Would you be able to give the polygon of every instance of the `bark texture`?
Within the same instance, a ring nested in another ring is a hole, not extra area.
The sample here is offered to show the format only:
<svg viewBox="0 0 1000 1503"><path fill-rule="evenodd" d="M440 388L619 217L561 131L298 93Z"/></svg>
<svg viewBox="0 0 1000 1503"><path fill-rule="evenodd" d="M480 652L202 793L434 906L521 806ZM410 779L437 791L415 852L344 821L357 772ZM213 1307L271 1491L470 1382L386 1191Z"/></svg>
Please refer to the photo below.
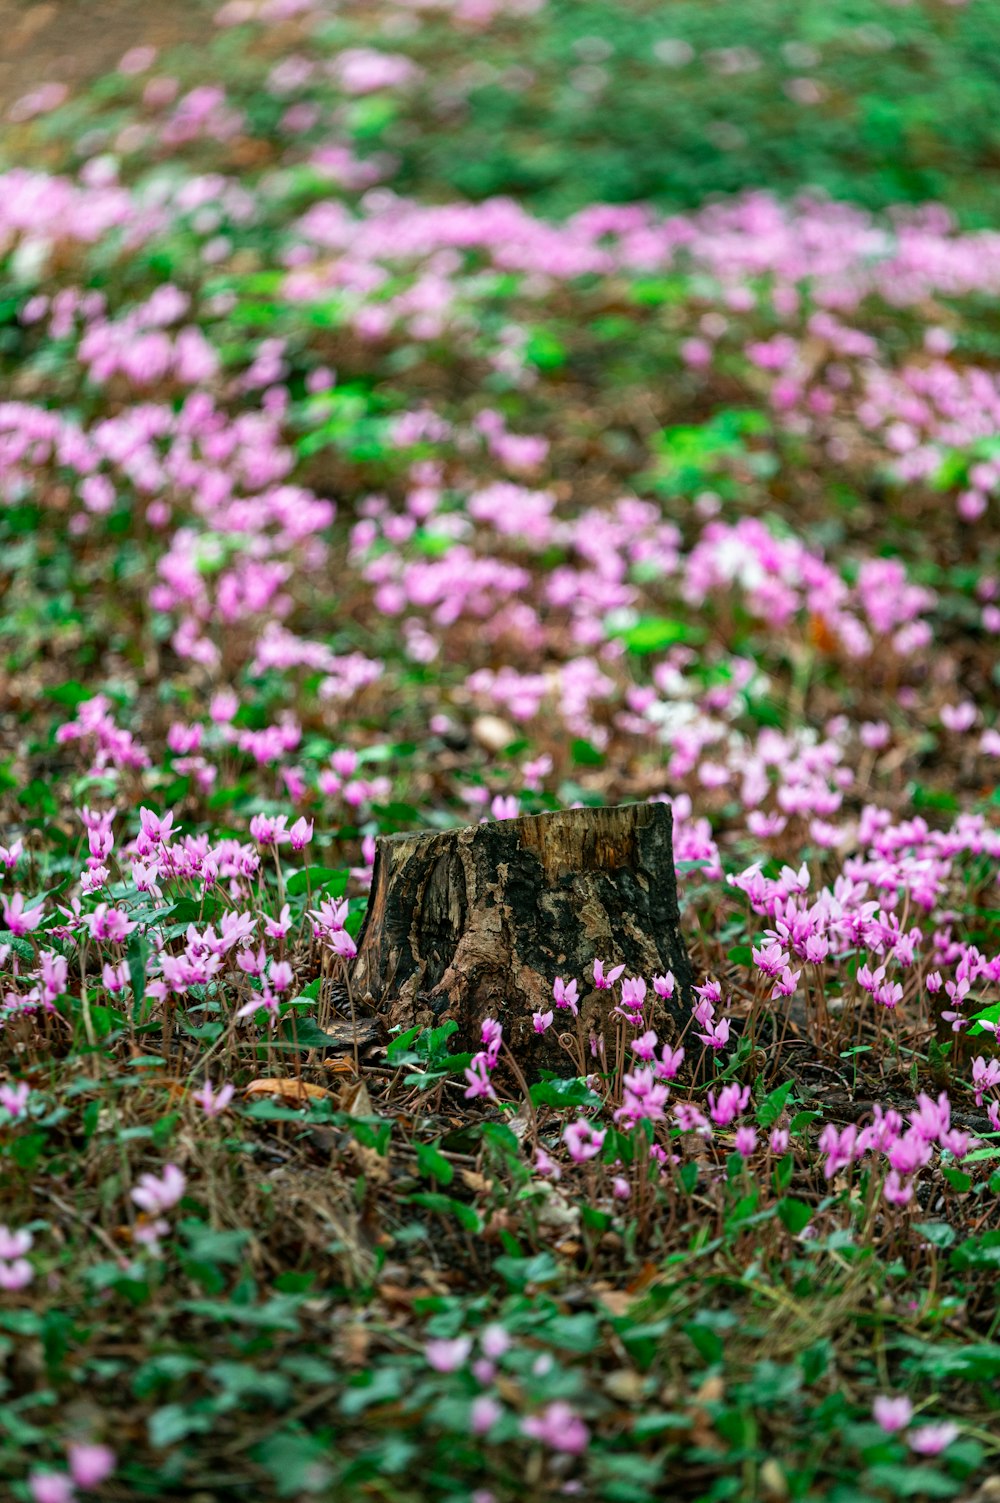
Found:
<svg viewBox="0 0 1000 1503"><path fill-rule="evenodd" d="M570 1012L556 1012L556 1026L543 1039L534 1033L532 1012L552 1007L552 982L557 975L579 981L583 1026L603 1024L612 994L592 988L592 960L600 956L607 967L624 962L627 975L646 977L672 970L681 998L669 1009L649 991L648 1001L660 1011L655 1021L664 1038L676 1031L693 977L681 934L672 844L672 816L668 804L655 803L566 811L488 823L440 833L405 834L378 839L369 904L350 981L356 1000L384 1016L389 1026L431 1026L452 1017L458 1024L457 1047L478 1048L480 1023L489 1015L503 1022L505 1038L527 1067L565 1069L566 1057L555 1035L575 1027Z"/></svg>

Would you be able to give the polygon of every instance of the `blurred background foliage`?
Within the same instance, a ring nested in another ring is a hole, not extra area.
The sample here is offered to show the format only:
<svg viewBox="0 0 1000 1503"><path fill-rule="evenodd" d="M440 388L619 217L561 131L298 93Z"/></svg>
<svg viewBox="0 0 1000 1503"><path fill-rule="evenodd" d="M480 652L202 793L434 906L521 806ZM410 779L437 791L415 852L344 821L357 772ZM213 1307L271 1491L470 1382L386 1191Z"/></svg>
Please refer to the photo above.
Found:
<svg viewBox="0 0 1000 1503"><path fill-rule="evenodd" d="M540 212L562 214L594 201L654 200L666 206L689 207L712 195L767 188L784 194L809 187L874 208L930 200L946 201L970 227L997 221L1000 197L1000 5L984 0L962 5L849 0L550 0L536 13L482 33L462 33L425 17L402 16L393 43L427 67L430 83L418 94L419 106L368 124L366 130L403 157L398 188L423 195L517 195Z"/></svg>

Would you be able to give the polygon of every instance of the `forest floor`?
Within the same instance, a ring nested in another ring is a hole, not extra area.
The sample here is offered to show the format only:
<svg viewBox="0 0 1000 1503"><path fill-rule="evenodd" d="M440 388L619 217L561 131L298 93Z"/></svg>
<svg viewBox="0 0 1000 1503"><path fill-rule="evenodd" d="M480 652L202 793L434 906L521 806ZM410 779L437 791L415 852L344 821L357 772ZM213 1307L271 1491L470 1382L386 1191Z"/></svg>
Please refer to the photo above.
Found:
<svg viewBox="0 0 1000 1503"><path fill-rule="evenodd" d="M987 115L1000 23L991 7L922 5L554 0L229 0L223 7L0 3L0 651L0 1485L21 1503L262 1498L482 1503L581 1497L620 1503L872 1503L935 1498L994 1503L1000 1471L1000 1063L999 244ZM356 996L349 985L380 836L649 799L670 801L681 919L695 979L626 973L624 940L604 934L574 973L554 949L532 1013L497 995L460 1028L438 995L420 995L402 1032L385 1025L397 998Z"/></svg>

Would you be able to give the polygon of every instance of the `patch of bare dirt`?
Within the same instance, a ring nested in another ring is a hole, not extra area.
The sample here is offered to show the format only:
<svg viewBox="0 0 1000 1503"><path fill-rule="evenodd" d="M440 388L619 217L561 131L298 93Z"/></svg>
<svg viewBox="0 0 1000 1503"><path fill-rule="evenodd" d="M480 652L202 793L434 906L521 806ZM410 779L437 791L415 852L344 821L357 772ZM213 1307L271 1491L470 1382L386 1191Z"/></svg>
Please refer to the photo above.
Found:
<svg viewBox="0 0 1000 1503"><path fill-rule="evenodd" d="M48 82L65 83L72 89L114 68L125 51L142 43L165 49L183 43L193 44L213 30L211 0L0 0L0 120L4 120L11 105L20 97Z"/></svg>

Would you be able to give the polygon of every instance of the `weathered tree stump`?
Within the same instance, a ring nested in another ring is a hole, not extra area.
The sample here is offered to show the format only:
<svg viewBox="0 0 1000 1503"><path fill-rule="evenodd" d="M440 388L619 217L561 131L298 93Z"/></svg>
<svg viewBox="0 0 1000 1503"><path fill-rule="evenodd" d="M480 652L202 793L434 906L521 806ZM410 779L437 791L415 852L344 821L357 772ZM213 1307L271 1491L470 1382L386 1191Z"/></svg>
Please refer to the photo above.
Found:
<svg viewBox="0 0 1000 1503"><path fill-rule="evenodd" d="M680 994L668 1005L649 991L648 1000L662 1037L670 1037L686 1016L693 975L681 935L673 858L671 809L664 803L649 803L597 809L584 808L494 822L438 833L413 833L378 839L370 898L350 981L355 999L383 1015L390 1027L433 1026L449 1018L458 1022L457 1048L476 1049L482 1020L492 1016L503 1023L506 1041L532 1073L540 1066L564 1070L567 1062L555 1036L576 1027L569 1011L556 1012L556 1026L542 1038L535 1033L531 1013L552 1007L552 982L557 975L578 980L584 1027L603 1025L613 994L593 988L593 958L626 966L626 974L647 978L672 970Z"/></svg>

